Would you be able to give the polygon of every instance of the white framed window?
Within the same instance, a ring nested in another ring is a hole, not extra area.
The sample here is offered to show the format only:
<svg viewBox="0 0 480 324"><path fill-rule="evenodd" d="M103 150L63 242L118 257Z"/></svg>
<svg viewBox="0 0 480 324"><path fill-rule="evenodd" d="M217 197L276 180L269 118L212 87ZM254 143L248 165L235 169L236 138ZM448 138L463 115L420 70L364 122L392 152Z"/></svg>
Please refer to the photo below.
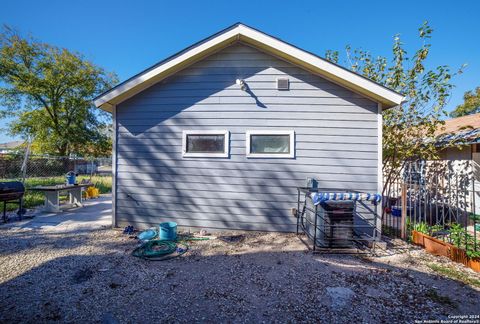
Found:
<svg viewBox="0 0 480 324"><path fill-rule="evenodd" d="M184 157L229 157L229 131L225 130L184 130L182 138L182 152Z"/></svg>
<svg viewBox="0 0 480 324"><path fill-rule="evenodd" d="M246 156L250 158L295 158L295 132L291 130L282 131L278 130L246 130Z"/></svg>

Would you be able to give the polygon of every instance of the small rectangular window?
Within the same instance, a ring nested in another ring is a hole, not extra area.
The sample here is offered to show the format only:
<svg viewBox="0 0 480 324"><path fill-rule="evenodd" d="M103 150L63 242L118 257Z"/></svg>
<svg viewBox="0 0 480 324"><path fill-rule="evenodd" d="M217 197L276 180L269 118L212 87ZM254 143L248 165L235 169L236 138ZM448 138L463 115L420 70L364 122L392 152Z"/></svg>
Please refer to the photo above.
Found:
<svg viewBox="0 0 480 324"><path fill-rule="evenodd" d="M289 146L290 139L290 135L267 135L259 134L257 135L251 135L250 139L251 143L251 149L250 153L257 154L290 154L290 144Z"/></svg>
<svg viewBox="0 0 480 324"><path fill-rule="evenodd" d="M182 145L183 155L185 157L228 157L229 153L229 132L225 130L189 130L187 131L183 131Z"/></svg>
<svg viewBox="0 0 480 324"><path fill-rule="evenodd" d="M192 134L187 136L187 148L186 152L191 153L224 153L225 139L225 135L200 135Z"/></svg>
<svg viewBox="0 0 480 324"><path fill-rule="evenodd" d="M253 130L251 131L247 131L246 135L247 151L247 157L272 158L295 158L294 135L294 131L280 131L258 130Z"/></svg>

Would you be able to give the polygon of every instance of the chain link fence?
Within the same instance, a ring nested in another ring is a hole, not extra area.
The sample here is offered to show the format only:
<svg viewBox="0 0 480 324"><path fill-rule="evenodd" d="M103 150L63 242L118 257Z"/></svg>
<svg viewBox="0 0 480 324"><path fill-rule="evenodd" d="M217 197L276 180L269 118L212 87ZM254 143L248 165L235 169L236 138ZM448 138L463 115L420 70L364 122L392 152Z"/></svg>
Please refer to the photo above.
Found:
<svg viewBox="0 0 480 324"><path fill-rule="evenodd" d="M22 179L25 173L25 179L40 177L56 177L65 175L67 172L72 171L79 175L90 175L111 176L111 158L102 158L90 159L55 156L35 155L29 155L25 161L25 153L13 153L9 154L0 154L0 180L4 181L16 179Z"/></svg>
<svg viewBox="0 0 480 324"><path fill-rule="evenodd" d="M101 194L110 193L112 184L112 163L111 158L93 158L71 157L29 154L28 149L12 152L14 153L0 153L0 182L15 181L23 181L26 190L24 198L24 205L28 208L32 208L42 204L44 199L42 193L29 190L33 187L38 186L56 185L65 183L65 176L70 170L77 174L77 181L88 181L98 188ZM15 206L8 206L8 210L13 210Z"/></svg>

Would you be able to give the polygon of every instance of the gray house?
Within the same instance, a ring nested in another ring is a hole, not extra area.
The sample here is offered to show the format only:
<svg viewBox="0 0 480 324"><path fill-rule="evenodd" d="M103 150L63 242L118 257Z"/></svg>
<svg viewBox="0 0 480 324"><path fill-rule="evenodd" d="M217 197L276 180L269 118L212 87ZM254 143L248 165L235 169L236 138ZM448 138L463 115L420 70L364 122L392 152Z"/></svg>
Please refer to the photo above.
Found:
<svg viewBox="0 0 480 324"><path fill-rule="evenodd" d="M317 178L321 187L374 192L381 192L381 111L400 104L403 99L402 95L319 57L243 24L236 24L187 48L129 79L95 99L96 106L113 114L114 130L113 173L113 226L132 224L141 228L167 221L176 221L180 226L257 230L294 231L296 222L290 211L296 204L298 186L305 186L307 178Z"/></svg>

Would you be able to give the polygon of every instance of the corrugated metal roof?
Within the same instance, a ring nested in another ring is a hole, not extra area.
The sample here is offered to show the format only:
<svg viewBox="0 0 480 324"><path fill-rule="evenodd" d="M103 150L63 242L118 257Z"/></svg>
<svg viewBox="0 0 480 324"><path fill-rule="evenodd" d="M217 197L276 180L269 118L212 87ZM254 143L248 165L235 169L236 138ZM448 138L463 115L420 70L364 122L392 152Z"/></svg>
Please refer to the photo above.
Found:
<svg viewBox="0 0 480 324"><path fill-rule="evenodd" d="M438 136L437 144L439 145L446 144L453 141L458 142L462 142L465 144L469 144L480 143L480 113L477 113L452 119L445 121L445 125L442 125L437 132Z"/></svg>

